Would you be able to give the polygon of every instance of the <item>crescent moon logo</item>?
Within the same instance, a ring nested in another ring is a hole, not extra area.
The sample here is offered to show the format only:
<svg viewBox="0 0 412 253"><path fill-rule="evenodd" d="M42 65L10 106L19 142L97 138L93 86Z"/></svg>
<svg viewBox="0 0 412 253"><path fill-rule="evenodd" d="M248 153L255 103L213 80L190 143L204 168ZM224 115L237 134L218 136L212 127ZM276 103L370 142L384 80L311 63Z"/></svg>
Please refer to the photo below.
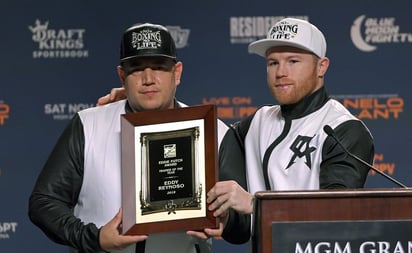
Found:
<svg viewBox="0 0 412 253"><path fill-rule="evenodd" d="M351 28L351 37L352 41L356 47L362 51L366 52L370 52L375 50L377 46L373 46L366 43L363 39L361 33L361 26L362 22L365 17L365 15L362 15L355 20Z"/></svg>

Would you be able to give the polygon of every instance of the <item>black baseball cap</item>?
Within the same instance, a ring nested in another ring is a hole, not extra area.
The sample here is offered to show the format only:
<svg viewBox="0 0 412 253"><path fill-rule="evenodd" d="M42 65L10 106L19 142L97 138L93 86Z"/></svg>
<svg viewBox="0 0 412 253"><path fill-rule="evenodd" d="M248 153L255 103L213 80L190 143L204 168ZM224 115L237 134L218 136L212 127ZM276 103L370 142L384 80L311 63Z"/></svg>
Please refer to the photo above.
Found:
<svg viewBox="0 0 412 253"><path fill-rule="evenodd" d="M147 23L130 26L124 33L121 41L120 50L120 61L121 63L137 57L158 56L171 58L176 60L176 48L175 43L170 33L167 28L161 25Z"/></svg>

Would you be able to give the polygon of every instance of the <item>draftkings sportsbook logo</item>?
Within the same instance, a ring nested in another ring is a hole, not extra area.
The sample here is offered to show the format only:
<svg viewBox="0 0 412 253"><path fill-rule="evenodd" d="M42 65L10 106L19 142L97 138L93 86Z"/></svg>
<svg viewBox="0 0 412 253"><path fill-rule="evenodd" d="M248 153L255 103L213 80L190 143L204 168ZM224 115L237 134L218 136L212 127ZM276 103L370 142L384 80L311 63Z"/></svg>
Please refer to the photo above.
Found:
<svg viewBox="0 0 412 253"><path fill-rule="evenodd" d="M85 29L53 29L49 28L49 21L45 21L43 24L38 18L33 26L27 26L32 33L32 40L38 44L38 48L32 52L32 56L34 59L45 58L43 59L58 58L84 58L88 57L88 50L85 50L84 39Z"/></svg>
<svg viewBox="0 0 412 253"><path fill-rule="evenodd" d="M355 19L351 28L351 38L354 45L360 50L365 52L369 52L377 50L377 45L386 44L412 43L412 33L408 32L402 32L399 25L396 24L396 17L366 17L365 15L361 15Z"/></svg>
<svg viewBox="0 0 412 253"><path fill-rule="evenodd" d="M18 224L17 222L1 222L0 220L0 240L3 239L9 239L11 235L12 234L16 233L16 231Z"/></svg>

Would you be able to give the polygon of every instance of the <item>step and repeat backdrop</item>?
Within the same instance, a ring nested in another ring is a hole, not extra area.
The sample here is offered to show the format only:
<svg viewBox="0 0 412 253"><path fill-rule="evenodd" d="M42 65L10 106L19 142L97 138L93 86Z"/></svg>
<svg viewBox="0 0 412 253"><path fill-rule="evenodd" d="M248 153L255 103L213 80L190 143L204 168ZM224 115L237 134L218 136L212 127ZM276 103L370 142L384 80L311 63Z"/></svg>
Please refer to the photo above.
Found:
<svg viewBox="0 0 412 253"><path fill-rule="evenodd" d="M265 62L263 58L248 54L247 46L251 42L265 37L268 30L275 22L284 17L296 17L309 20L324 32L328 44L327 55L332 62L326 77L326 86L330 94L366 123L374 136L376 148L375 167L397 179L408 186L412 186L411 150L412 100L411 62L412 50L412 1L350 1L272 1L268 0L238 1L98 1L94 0L52 1L5 0L0 3L0 238L0 252L67 252L67 248L51 242L27 217L28 199L36 178L62 130L76 111L95 106L98 97L109 92L111 88L120 86L116 71L119 57L119 42L124 29L135 23L151 22L163 24L170 29L178 47L178 57L184 64L182 82L178 89L178 98L190 105L212 103L218 106L219 117L228 123L232 123L252 113L260 104L276 104L267 88ZM216 240L213 244L214 252L247 252L248 245L235 246ZM378 174L371 173L366 187L390 188L398 187Z"/></svg>

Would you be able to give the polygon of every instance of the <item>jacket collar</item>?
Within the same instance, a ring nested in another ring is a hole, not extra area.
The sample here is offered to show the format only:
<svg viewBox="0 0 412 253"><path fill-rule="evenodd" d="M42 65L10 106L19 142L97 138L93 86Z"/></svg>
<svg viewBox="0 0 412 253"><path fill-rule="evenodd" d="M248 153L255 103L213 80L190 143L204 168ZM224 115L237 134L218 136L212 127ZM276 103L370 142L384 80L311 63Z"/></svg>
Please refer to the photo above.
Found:
<svg viewBox="0 0 412 253"><path fill-rule="evenodd" d="M294 119L303 117L317 110L323 106L330 98L324 86L323 86L311 94L305 97L297 103L288 105L281 105L282 116L289 119Z"/></svg>

